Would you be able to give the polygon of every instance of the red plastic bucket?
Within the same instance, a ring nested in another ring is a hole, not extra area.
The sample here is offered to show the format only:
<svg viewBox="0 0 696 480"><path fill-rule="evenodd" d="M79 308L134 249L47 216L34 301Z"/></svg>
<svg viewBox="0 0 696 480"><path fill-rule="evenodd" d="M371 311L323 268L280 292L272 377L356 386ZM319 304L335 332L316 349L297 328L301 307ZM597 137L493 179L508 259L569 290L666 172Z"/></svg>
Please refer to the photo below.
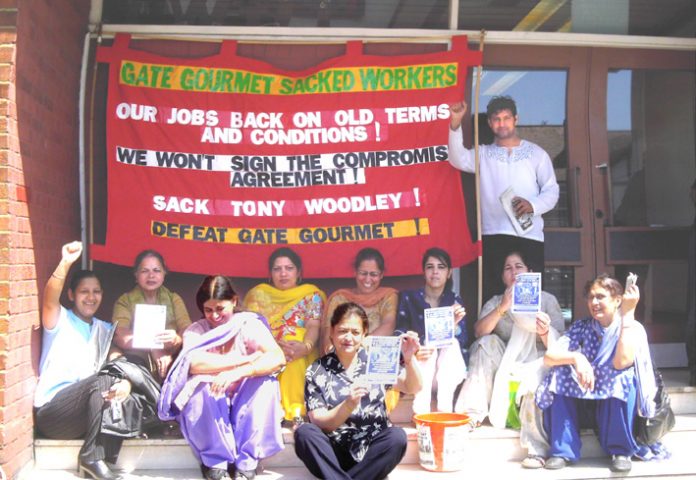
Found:
<svg viewBox="0 0 696 480"><path fill-rule="evenodd" d="M417 431L420 464L424 469L434 471L457 471L465 467L465 451L470 431L469 416L462 414L437 412L414 415Z"/></svg>

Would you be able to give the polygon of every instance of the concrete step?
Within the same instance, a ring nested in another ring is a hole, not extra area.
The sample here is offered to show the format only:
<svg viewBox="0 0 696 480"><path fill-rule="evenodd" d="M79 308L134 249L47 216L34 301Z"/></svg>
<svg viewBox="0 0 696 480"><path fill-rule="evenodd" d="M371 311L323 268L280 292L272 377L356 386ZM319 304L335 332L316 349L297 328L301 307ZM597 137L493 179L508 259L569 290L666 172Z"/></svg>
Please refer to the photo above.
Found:
<svg viewBox="0 0 696 480"><path fill-rule="evenodd" d="M119 463L128 469L142 471L196 470L198 464L184 439L133 439L125 441L120 456ZM680 446L684 443L692 444L696 439L696 388L687 386L688 372L684 369L671 369L662 371L677 418L675 429L666 436L666 443ZM519 447L518 432L513 430L500 430L484 425L470 433L467 451L476 452L471 464L509 462L516 465L527 453ZM35 439L35 464L37 469L43 471L76 470L77 456L82 440L67 441ZM416 431L411 422L411 397L405 396L391 415L392 420L406 429L410 441L402 466L419 466ZM304 468L294 452L294 442L291 431L286 429L283 433L286 449L262 462L266 469ZM603 457L603 453L592 431L583 432L582 458L595 459Z"/></svg>
<svg viewBox="0 0 696 480"><path fill-rule="evenodd" d="M665 384L670 397L673 411L677 414L696 414L696 387L688 385L689 377L689 371L685 368L671 368L661 370Z"/></svg>
<svg viewBox="0 0 696 480"><path fill-rule="evenodd" d="M688 386L689 374L688 369L682 368L661 369L665 385L669 393L673 410L675 414L696 414L696 387ZM413 398L412 395L403 395L395 409L391 412L390 417L393 423L411 423L412 413L411 407ZM433 407L436 405L433 399Z"/></svg>
<svg viewBox="0 0 696 480"><path fill-rule="evenodd" d="M457 472L428 472L416 464L401 464L388 476L389 480L459 480L463 478L503 478L527 480L554 480L605 479L619 477L631 478L680 479L696 479L696 462L694 462L693 445L696 440L696 430L681 434L678 430L685 422L679 421L676 429L665 437L664 442L673 454L668 460L647 462L634 461L632 470L627 474L611 473L608 468L609 459L604 457L585 458L573 466L557 471L523 469L518 461L506 458L502 455L482 456L479 451L477 443L472 442L467 455L469 459L464 470ZM162 468L157 469L138 469L125 476L124 480L192 480L201 478L199 468ZM283 465L273 466L265 465L265 470L257 476L257 480L305 480L315 478L302 466L293 466ZM23 475L22 480L71 480L77 478L75 470L44 470L37 468ZM695 418L690 420L696 422Z"/></svg>
<svg viewBox="0 0 696 480"><path fill-rule="evenodd" d="M124 442L118 464L130 470L160 470L197 469L197 462L184 439L135 439ZM472 455L471 463L508 461L516 464L526 456L526 451L519 447L518 431L510 430L501 430L484 425L470 433L465 451ZM75 471L77 466L77 456L82 440L67 441L45 440L35 440L35 465L38 470L60 470ZM696 414L677 416L674 430L665 437L665 444L670 445L679 445L696 441ZM284 437L286 448L274 456L263 460L264 468L271 469L293 467L303 467L302 463L294 453L294 441L290 430L284 430ZM602 458L604 454L594 434L589 430L583 432L582 457L589 459ZM417 440L415 428L409 425L403 425L408 434L409 444L402 465L419 465ZM696 462L692 463L696 473Z"/></svg>

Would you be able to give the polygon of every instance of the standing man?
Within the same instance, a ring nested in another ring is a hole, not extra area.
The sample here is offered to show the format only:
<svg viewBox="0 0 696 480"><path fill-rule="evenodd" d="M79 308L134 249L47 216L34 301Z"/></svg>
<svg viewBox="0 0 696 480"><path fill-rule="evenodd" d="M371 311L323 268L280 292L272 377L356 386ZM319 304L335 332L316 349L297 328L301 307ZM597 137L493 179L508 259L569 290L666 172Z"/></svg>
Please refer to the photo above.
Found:
<svg viewBox="0 0 696 480"><path fill-rule="evenodd" d="M483 273L483 300L503 291L501 276L503 261L509 252L518 251L524 255L531 270L538 272L544 272L544 249L543 220L541 215L553 209L558 200L559 190L551 160L547 152L534 143L521 139L517 134L516 127L518 119L515 101L507 95L491 98L487 108L488 123L494 135L494 144L480 146L480 177ZM475 173L475 157L473 149L466 149L463 145L461 122L467 110L467 103L462 102L450 105L449 161L455 168L471 173ZM504 208L500 198L510 187L514 193L511 203L511 212L527 227L522 234L516 229ZM524 221L526 217L532 218L532 225Z"/></svg>

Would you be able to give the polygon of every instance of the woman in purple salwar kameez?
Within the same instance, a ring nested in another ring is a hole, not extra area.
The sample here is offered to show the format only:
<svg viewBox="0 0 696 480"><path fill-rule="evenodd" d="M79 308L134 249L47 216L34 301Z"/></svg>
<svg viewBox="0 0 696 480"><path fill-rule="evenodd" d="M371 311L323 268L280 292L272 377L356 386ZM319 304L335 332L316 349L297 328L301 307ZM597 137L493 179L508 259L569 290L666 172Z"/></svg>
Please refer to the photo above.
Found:
<svg viewBox="0 0 696 480"><path fill-rule="evenodd" d="M283 415L277 379L273 376L285 363L283 352L274 340L266 321L262 316L251 312L234 313L238 298L228 277L221 276L208 276L197 292L196 301L205 318L192 324L184 333L182 351L164 383L159 403L159 417L164 420L176 419L180 424L182 432L202 466L206 479L217 480L229 478L228 473L235 479L253 479L259 459L268 457L282 450L283 446L280 424Z"/></svg>
<svg viewBox="0 0 696 480"><path fill-rule="evenodd" d="M633 316L639 297L639 291L636 285L628 287L625 293L620 283L604 274L589 282L585 290L590 317L576 320L569 329L547 352L544 358L545 364L553 367L543 380L536 393L536 403L544 411L544 427L550 439L550 456L544 467L548 469L558 469L579 460L581 444L579 429L583 427L595 427L602 450L612 457L610 469L617 472L628 472L631 468L631 457L647 458L664 456L666 452L660 444L646 446L637 444L633 434L633 423L636 415L651 417L655 414L655 379L645 329Z"/></svg>

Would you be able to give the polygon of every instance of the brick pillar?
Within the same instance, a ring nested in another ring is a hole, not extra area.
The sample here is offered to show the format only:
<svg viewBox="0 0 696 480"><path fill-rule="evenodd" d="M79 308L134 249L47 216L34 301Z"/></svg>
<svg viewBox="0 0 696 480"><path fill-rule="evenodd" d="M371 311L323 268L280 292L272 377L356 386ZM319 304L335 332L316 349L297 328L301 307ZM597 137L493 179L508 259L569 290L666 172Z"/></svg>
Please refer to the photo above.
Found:
<svg viewBox="0 0 696 480"><path fill-rule="evenodd" d="M25 241L29 222L26 212L26 196L22 177L17 124L17 112L15 100L16 56L16 34L17 2L3 2L10 7L0 12L0 25L3 29L0 33L0 464L9 478L14 477L16 472L29 463L32 457L32 393L35 380L31 360L31 327L38 322L37 299L35 285L36 277L32 259L27 257L28 250L17 249L18 243Z"/></svg>
<svg viewBox="0 0 696 480"><path fill-rule="evenodd" d="M90 4L90 0L0 0L0 465L9 479L17 478L22 470L31 467L33 451L33 396L40 352L40 331L39 301L43 286L60 257L60 245L80 237L78 156L78 102L82 50Z"/></svg>

